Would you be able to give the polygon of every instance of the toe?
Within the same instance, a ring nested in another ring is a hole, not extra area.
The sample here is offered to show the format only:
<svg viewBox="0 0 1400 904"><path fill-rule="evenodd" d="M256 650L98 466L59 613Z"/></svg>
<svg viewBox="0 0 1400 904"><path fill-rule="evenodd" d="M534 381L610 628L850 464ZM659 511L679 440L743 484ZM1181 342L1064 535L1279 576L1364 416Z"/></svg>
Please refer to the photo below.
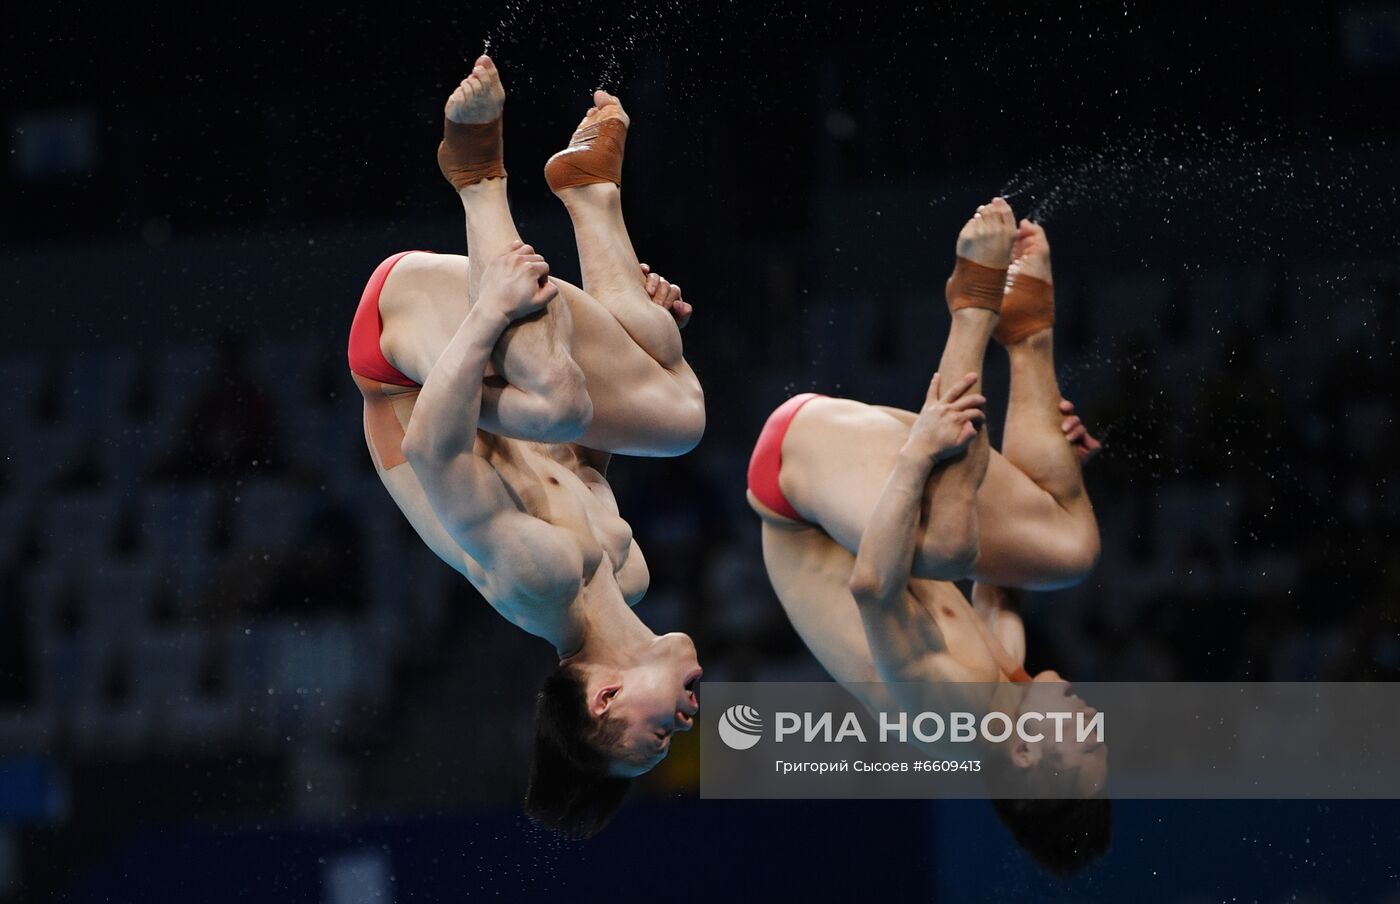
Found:
<svg viewBox="0 0 1400 904"><path fill-rule="evenodd" d="M1014 228L1015 224L1015 219L1009 204L1001 197L994 198L989 206L1000 225Z"/></svg>

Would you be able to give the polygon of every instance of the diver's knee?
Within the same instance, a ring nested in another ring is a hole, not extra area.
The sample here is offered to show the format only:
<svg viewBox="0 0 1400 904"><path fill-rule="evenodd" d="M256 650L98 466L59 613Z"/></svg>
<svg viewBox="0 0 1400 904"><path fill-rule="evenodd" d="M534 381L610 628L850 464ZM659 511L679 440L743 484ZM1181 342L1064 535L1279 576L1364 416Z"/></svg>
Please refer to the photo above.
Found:
<svg viewBox="0 0 1400 904"><path fill-rule="evenodd" d="M1101 548L1100 538L1096 526L1093 530L1068 531L1061 535L1060 542L1040 579L1027 585L1039 590L1056 590L1074 586L1084 581L1097 565Z"/></svg>
<svg viewBox="0 0 1400 904"><path fill-rule="evenodd" d="M980 553L980 546L975 525L970 524L964 527L943 531L937 537L926 535L920 546L920 557L923 565L918 570L918 576L933 580L956 581L969 577L975 569Z"/></svg>
<svg viewBox="0 0 1400 904"><path fill-rule="evenodd" d="M571 358L557 366L546 381L545 389L538 394L532 407L529 429L531 436L541 442L560 443L576 441L592 424L593 406L582 371Z"/></svg>
<svg viewBox="0 0 1400 904"><path fill-rule="evenodd" d="M691 386L654 383L635 389L631 399L632 413L625 420L632 425L632 435L626 445L636 454L657 457L676 457L687 453L698 445L706 429L706 414L704 396L697 382Z"/></svg>
<svg viewBox="0 0 1400 904"><path fill-rule="evenodd" d="M698 388L694 395L681 399L674 409L674 420L669 426L667 441L668 451L673 455L685 454L695 448L703 436L706 426L706 412L703 394Z"/></svg>
<svg viewBox="0 0 1400 904"><path fill-rule="evenodd" d="M1096 567L1101 551L1101 540L1097 530L1085 532L1076 539L1066 556L1065 565L1067 584L1077 584L1083 581Z"/></svg>

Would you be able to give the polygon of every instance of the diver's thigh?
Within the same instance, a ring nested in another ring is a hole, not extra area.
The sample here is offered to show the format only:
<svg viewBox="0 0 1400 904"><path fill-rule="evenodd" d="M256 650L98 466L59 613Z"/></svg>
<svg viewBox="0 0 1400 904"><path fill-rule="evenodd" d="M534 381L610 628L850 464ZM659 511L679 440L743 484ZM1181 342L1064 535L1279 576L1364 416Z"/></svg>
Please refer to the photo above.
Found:
<svg viewBox="0 0 1400 904"><path fill-rule="evenodd" d="M580 443L591 448L636 455L675 455L694 446L704 428L704 399L696 376L684 360L676 371L665 368L633 339L619 322L595 297L580 289L563 282L560 299L566 301L572 321L572 355L584 375L593 407L592 423Z"/></svg>
<svg viewBox="0 0 1400 904"><path fill-rule="evenodd" d="M1061 586L1070 580L1079 560L1084 558L1080 551L1086 536L1094 534L1093 524L1085 526L1080 518L1060 507L1052 496L999 454L993 451L984 482L978 493L979 556L975 572L976 579L1000 586L1045 589Z"/></svg>
<svg viewBox="0 0 1400 904"><path fill-rule="evenodd" d="M878 680L861 618L854 599L847 588L855 559L818 529L775 527L765 523L762 529L764 561L771 583L790 622L807 647L834 679L843 682L872 682Z"/></svg>
<svg viewBox="0 0 1400 904"><path fill-rule="evenodd" d="M784 439L780 487L794 508L807 520L819 525L830 537L853 554L859 550L860 539L892 471L897 456L908 437L909 428L901 420L876 407L848 399L819 398L805 404L793 420Z"/></svg>

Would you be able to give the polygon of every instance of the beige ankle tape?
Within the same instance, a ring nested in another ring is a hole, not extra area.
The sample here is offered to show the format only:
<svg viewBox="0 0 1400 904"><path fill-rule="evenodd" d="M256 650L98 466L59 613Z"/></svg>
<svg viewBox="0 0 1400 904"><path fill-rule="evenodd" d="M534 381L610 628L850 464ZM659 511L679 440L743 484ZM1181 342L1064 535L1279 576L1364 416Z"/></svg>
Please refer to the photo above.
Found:
<svg viewBox="0 0 1400 904"><path fill-rule="evenodd" d="M551 191L556 192L575 186L599 183L621 184L621 175L627 126L619 119L607 119L580 131L579 140L551 157L545 166L544 174Z"/></svg>
<svg viewBox="0 0 1400 904"><path fill-rule="evenodd" d="M1000 320L994 332L995 339L1004 345L1017 343L1040 331L1054 326L1054 302L1053 287L1049 282L1024 275L1015 275L1008 282Z"/></svg>
<svg viewBox="0 0 1400 904"><path fill-rule="evenodd" d="M502 119L498 118L490 123L461 124L445 118L444 137L437 151L438 164L445 178L458 190L486 179L505 177L503 160Z"/></svg>
<svg viewBox="0 0 1400 904"><path fill-rule="evenodd" d="M1007 269L987 267L960 256L956 260L954 270L946 285L946 298L950 311L973 307L997 312L1001 310Z"/></svg>

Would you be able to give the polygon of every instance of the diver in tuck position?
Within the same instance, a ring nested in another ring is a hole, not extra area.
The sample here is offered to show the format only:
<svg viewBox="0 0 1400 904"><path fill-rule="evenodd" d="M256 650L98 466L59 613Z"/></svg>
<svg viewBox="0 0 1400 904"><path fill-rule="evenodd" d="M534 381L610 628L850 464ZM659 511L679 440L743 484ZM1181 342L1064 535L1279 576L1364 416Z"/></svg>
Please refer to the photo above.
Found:
<svg viewBox="0 0 1400 904"><path fill-rule="evenodd" d="M1093 714L1054 671L1026 673L1024 626L1003 587L1047 589L1075 584L1091 570L1100 549L1097 523L1081 477L1081 462L1099 449L1057 387L1052 356L1053 293L1048 240L1039 224L1015 220L1008 204L998 197L980 208L958 234L955 267L946 292L952 323L941 360L920 413L807 393L790 399L771 414L754 449L748 475L749 501L762 520L763 553L769 577L793 626L826 670L872 709L920 709L930 693L981 692L977 705L1008 713L1072 710ZM1092 742L1024 742L1014 738L983 750L984 776L997 790L996 808L1018 840L1045 866L1065 872L1102 853L1108 840L1109 802L1102 796L1107 748ZM1011 368L1010 394L1001 453L991 449L984 429L980 380L986 347L993 335L1007 349ZM970 602L952 581L975 579Z"/></svg>
<svg viewBox="0 0 1400 904"><path fill-rule="evenodd" d="M599 832L620 805L631 778L652 769L667 755L674 732L691 730L698 707L695 688L701 673L694 644L685 634L654 635L632 610L650 582L647 566L604 476L611 454L680 455L698 443L706 419L701 386L683 356L680 330L692 312L678 289L638 262L623 221L620 198L622 156L629 119L617 98L600 90L568 145L546 163L545 179L571 215L583 274L583 289L551 277L546 261L520 240L507 203L501 129L505 92L497 66L484 54L447 101L438 165L465 205L469 256L403 251L380 263L367 285L351 328L349 368L363 396L366 440L380 479L426 545L473 584L503 618L552 644L559 662L539 693L527 810L538 821L577 837Z"/></svg>

